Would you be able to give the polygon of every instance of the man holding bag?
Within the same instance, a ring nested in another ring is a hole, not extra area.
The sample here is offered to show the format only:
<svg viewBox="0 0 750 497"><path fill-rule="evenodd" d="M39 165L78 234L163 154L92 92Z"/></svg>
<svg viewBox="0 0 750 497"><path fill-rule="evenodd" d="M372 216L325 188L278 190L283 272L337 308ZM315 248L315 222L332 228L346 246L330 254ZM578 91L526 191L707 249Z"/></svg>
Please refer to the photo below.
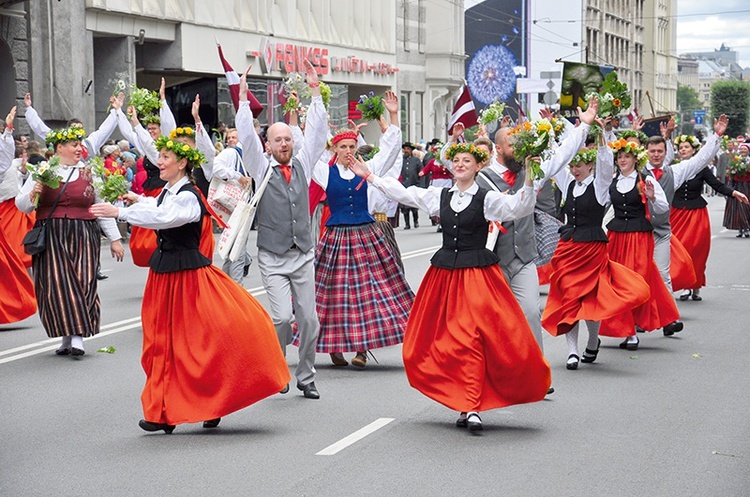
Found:
<svg viewBox="0 0 750 497"><path fill-rule="evenodd" d="M299 362L295 372L298 387L306 398L318 399L320 395L314 383L315 371L314 365L316 345L320 328L315 305L314 246L311 234L309 207L309 188L312 170L324 151L328 126L327 115L322 101L317 72L307 59L305 63L308 84L312 92L312 101L308 109L303 148L293 157L294 141L291 128L283 122L273 123L267 130L267 146L271 157L266 159L261 141L255 130L247 96L247 70L240 79L240 105L236 118L239 139L242 144L247 171L256 183L260 185L271 167L270 178L258 206L258 260L261 277L269 299L271 314L283 352L292 340L292 319L296 320L299 333Z"/></svg>

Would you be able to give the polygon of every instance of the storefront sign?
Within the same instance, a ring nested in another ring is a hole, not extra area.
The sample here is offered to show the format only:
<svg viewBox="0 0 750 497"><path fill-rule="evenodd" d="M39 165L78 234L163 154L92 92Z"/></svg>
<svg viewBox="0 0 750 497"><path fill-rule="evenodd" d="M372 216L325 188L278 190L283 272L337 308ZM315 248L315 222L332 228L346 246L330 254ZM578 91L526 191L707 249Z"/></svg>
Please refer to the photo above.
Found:
<svg viewBox="0 0 750 497"><path fill-rule="evenodd" d="M368 73L380 75L393 74L399 70L389 64L381 62L372 62L354 56L340 57L329 56L328 48L300 45L273 41L269 38L264 38L261 47L261 69L264 74L276 72L282 73L305 72L304 59L309 60L316 69L317 74L321 76L327 75L331 72L358 73Z"/></svg>

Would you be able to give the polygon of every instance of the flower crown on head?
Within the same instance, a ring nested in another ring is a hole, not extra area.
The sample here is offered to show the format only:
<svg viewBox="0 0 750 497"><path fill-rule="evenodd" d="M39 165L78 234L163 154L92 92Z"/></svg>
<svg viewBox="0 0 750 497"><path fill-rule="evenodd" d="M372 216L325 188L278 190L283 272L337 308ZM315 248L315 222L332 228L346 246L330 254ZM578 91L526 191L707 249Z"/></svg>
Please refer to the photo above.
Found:
<svg viewBox="0 0 750 497"><path fill-rule="evenodd" d="M596 162L597 154L597 149L585 149L578 152L571 161L571 164L582 163L588 164Z"/></svg>
<svg viewBox="0 0 750 497"><path fill-rule="evenodd" d="M644 147L628 141L624 138L619 138L618 140L608 143L608 145L612 150L615 156L620 152L629 153L635 156L637 162L637 166L639 169L643 167L648 160L648 155Z"/></svg>
<svg viewBox="0 0 750 497"><path fill-rule="evenodd" d="M343 140L349 139L357 141L357 134L350 130L343 130L336 133L331 140L332 145L335 145L339 142Z"/></svg>
<svg viewBox="0 0 750 497"><path fill-rule="evenodd" d="M446 150L445 155L447 159L452 161L455 156L460 153L470 153L475 157L477 161L481 163L486 162L489 158L489 154L483 150L476 147L472 144L466 143L454 143Z"/></svg>
<svg viewBox="0 0 750 497"><path fill-rule="evenodd" d="M681 143L686 142L690 143L693 148L697 150L700 148L701 144L699 140L695 136L689 135L680 135L675 138L674 143L677 147Z"/></svg>
<svg viewBox="0 0 750 497"><path fill-rule="evenodd" d="M148 124L155 124L159 125L161 124L159 115L154 114L149 114L144 116L140 119L142 123L144 126Z"/></svg>
<svg viewBox="0 0 750 497"><path fill-rule="evenodd" d="M58 144L73 141L78 141L82 140L86 137L86 133L83 127L77 126L72 126L67 128L56 130L52 130L48 132L45 138L46 144L54 147Z"/></svg>
<svg viewBox="0 0 750 497"><path fill-rule="evenodd" d="M170 132L169 137L172 140L177 139L175 138L182 137L195 138L195 131L190 127L186 126L184 127L180 127L176 128Z"/></svg>
<svg viewBox="0 0 750 497"><path fill-rule="evenodd" d="M184 143L179 142L162 135L155 141L155 148L160 151L165 150L172 151L180 159L185 158L193 167L198 167L207 160L205 156L198 150Z"/></svg>
<svg viewBox="0 0 750 497"><path fill-rule="evenodd" d="M648 136L642 132L637 130L629 129L630 130L625 130L618 132L618 138L637 138L642 145L648 141Z"/></svg>

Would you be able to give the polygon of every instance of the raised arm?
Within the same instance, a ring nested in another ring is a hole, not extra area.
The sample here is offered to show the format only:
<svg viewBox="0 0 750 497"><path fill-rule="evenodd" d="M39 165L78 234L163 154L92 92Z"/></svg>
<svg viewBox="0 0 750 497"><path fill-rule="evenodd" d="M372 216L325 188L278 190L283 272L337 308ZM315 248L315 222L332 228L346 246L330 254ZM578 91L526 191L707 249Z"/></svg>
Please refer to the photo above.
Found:
<svg viewBox="0 0 750 497"><path fill-rule="evenodd" d="M191 113L194 119L196 135L196 147L206 158L206 162L201 165L204 175L209 182L213 176L214 162L216 154L216 150L210 137L204 127L199 113L200 107L200 97L197 93L191 108Z"/></svg>
<svg viewBox="0 0 750 497"><path fill-rule="evenodd" d="M15 153L15 143L12 132L13 130L13 125L16 113L16 105L10 111L6 117L5 122L6 127L3 133L0 137L0 181L2 181L3 176L11 166Z"/></svg>
<svg viewBox="0 0 750 497"><path fill-rule="evenodd" d="M99 128L87 136L83 141L87 149L91 155L98 155L100 149L109 138L117 126L117 109L112 106L107 117L102 123Z"/></svg>
<svg viewBox="0 0 750 497"><path fill-rule="evenodd" d="M235 118L235 122L239 141L243 147L243 155L247 169L247 171L257 184L263 179L269 166L268 161L265 156L260 138L256 133L247 95L248 88L246 79L251 66L249 66L240 78L239 99L239 108Z"/></svg>
<svg viewBox="0 0 750 497"><path fill-rule="evenodd" d="M675 188L677 188L689 179L693 178L699 171L707 166L720 148L720 138L724 133L728 123L728 119L723 113L714 123L715 134L711 134L707 139L705 144L693 157L672 166Z"/></svg>
<svg viewBox="0 0 750 497"><path fill-rule="evenodd" d="M32 106L32 102L30 93L25 93L24 102L26 107L25 116L27 123L32 131L33 132L44 141L51 128L46 125Z"/></svg>
<svg viewBox="0 0 750 497"><path fill-rule="evenodd" d="M169 135L176 127L176 122L173 114L165 98L165 90L166 86L164 78L161 78L161 82L160 86L159 95L161 103L160 112L160 126L162 134Z"/></svg>
<svg viewBox="0 0 750 497"><path fill-rule="evenodd" d="M312 170L322 155L325 149L326 139L328 128L328 117L322 99L320 92L320 85L315 67L306 58L305 63L307 82L311 89L312 95L312 100L307 112L304 136L304 146L296 156L300 162L305 172L308 183L312 176Z"/></svg>
<svg viewBox="0 0 750 497"><path fill-rule="evenodd" d="M385 130L380 141L380 149L371 160L367 164L370 170L375 174L379 176L383 175L395 165L400 151L400 146L401 131L398 125L399 121L398 114L399 109L398 100L394 92L389 90L385 92L384 104L390 115L391 124Z"/></svg>

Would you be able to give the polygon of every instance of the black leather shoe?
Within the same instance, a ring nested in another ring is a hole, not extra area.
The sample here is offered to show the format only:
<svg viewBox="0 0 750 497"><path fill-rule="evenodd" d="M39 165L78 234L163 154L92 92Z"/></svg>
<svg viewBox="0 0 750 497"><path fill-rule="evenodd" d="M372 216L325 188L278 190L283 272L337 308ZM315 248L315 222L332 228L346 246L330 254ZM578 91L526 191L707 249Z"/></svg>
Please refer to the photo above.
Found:
<svg viewBox="0 0 750 497"><path fill-rule="evenodd" d="M465 428L468 426L467 417L467 413L463 412L462 412L456 422L456 426L460 428Z"/></svg>
<svg viewBox="0 0 750 497"><path fill-rule="evenodd" d="M301 385L298 381L297 388L302 391L305 398L312 399L319 399L320 395L313 381L306 385Z"/></svg>
<svg viewBox="0 0 750 497"><path fill-rule="evenodd" d="M637 350L639 345L639 341L637 338L635 342L629 342L627 338L624 341L619 344L619 348L632 351Z"/></svg>
<svg viewBox="0 0 750 497"><path fill-rule="evenodd" d="M702 301L702 297L698 294L694 293L691 295L691 299L694 301Z"/></svg>
<svg viewBox="0 0 750 497"><path fill-rule="evenodd" d="M411 229L410 225L406 225L404 228L404 230L409 230Z"/></svg>
<svg viewBox="0 0 750 497"><path fill-rule="evenodd" d="M248 264L243 266L243 277L247 277L249 273L250 264Z"/></svg>
<svg viewBox="0 0 750 497"><path fill-rule="evenodd" d="M663 332L664 336L671 336L678 332L682 331L685 325L680 321L678 320L663 327Z"/></svg>
<svg viewBox="0 0 750 497"><path fill-rule="evenodd" d="M62 356L69 355L71 354L72 350L70 347L62 347L55 350L55 354L58 355Z"/></svg>
<svg viewBox="0 0 750 497"><path fill-rule="evenodd" d="M164 423L153 423L142 419L139 422L139 427L145 431L152 432L163 430L166 434L171 434L175 428L175 425L171 425Z"/></svg>
<svg viewBox="0 0 750 497"><path fill-rule="evenodd" d="M109 278L109 276L104 274L99 271L98 271L96 276L97 280L104 280Z"/></svg>
<svg viewBox="0 0 750 497"><path fill-rule="evenodd" d="M74 347L73 347L70 349L71 353L70 351L71 356L72 356L76 357L85 355L85 350Z"/></svg>
<svg viewBox="0 0 750 497"><path fill-rule="evenodd" d="M288 393L290 388L289 385L290 384L286 384L283 389L278 393L283 394L284 394Z"/></svg>
<svg viewBox="0 0 750 497"><path fill-rule="evenodd" d="M687 301L692 295L692 291L689 290L679 296L679 300L682 301Z"/></svg>
<svg viewBox="0 0 750 497"><path fill-rule="evenodd" d="M599 350L602 340L598 339L597 349L593 350L586 348L581 358L581 362L586 363L594 363L597 358Z"/></svg>
<svg viewBox="0 0 750 497"><path fill-rule="evenodd" d="M415 229L418 228L419 228L419 224L420 223L416 222L414 224Z"/></svg>
<svg viewBox="0 0 750 497"><path fill-rule="evenodd" d="M546 395L550 395L554 393L555 391L554 387L550 386L548 390Z"/></svg>
<svg viewBox="0 0 750 497"><path fill-rule="evenodd" d="M645 333L645 330L642 328L638 326L636 326L635 329L637 333Z"/></svg>
<svg viewBox="0 0 750 497"><path fill-rule="evenodd" d="M216 418L214 419L208 420L203 422L203 428L217 428L221 420L221 418Z"/></svg>

